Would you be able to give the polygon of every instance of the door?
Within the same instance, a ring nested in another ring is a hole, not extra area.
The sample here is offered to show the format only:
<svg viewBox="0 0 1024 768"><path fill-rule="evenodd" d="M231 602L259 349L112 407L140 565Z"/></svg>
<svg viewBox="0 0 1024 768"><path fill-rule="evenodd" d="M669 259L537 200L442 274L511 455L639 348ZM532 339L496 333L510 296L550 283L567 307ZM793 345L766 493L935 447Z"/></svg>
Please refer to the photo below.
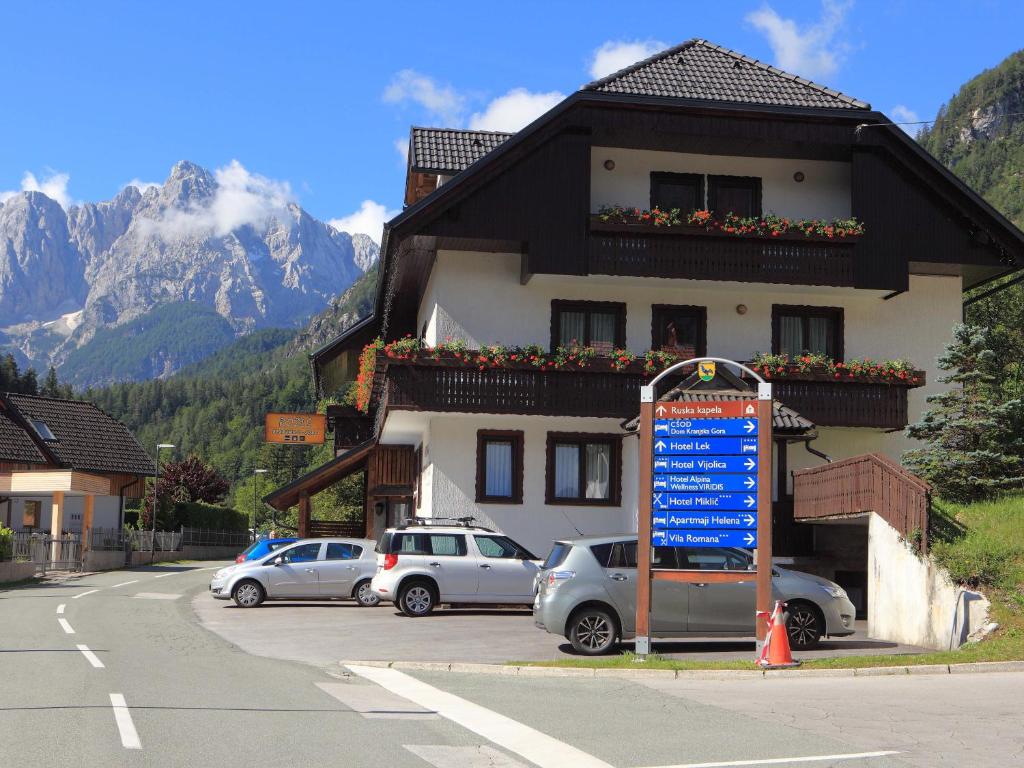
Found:
<svg viewBox="0 0 1024 768"><path fill-rule="evenodd" d="M637 577L637 542L616 542L609 548L595 547L595 555L601 562L607 554L604 585L616 608L626 632L632 634L635 628ZM686 631L686 618L689 597L686 584L664 581L653 581L651 628L652 633L663 636L681 634ZM655 547L652 563L655 567L674 568L676 560L673 547Z"/></svg>
<svg viewBox="0 0 1024 768"><path fill-rule="evenodd" d="M476 555L468 551L466 536L461 534L431 533L426 535L429 540L429 555L424 558L431 574L438 584L442 602L474 602L477 598L479 578Z"/></svg>
<svg viewBox="0 0 1024 768"><path fill-rule="evenodd" d="M538 569L537 565L524 557L529 555L507 537L496 535L473 535L473 539L478 551L477 563L478 571L478 600L490 602L533 602L534 582Z"/></svg>
<svg viewBox="0 0 1024 768"><path fill-rule="evenodd" d="M323 559L314 564L318 577L319 596L330 597L350 597L352 593L358 572L357 563L362 554L362 547L353 544L341 542L327 542Z"/></svg>
<svg viewBox="0 0 1024 768"><path fill-rule="evenodd" d="M268 596L273 598L288 597L316 597L319 593L316 565L323 545L319 542L300 544L281 550L270 558L268 567ZM282 564L278 565L273 564L278 557L284 558Z"/></svg>
<svg viewBox="0 0 1024 768"><path fill-rule="evenodd" d="M732 632L752 634L755 628L756 574L751 571L749 581L738 583L697 583L689 585L689 612L688 631L693 632ZM747 570L751 560L744 551L725 548L695 548L680 550L680 555L689 562L685 567L701 571Z"/></svg>

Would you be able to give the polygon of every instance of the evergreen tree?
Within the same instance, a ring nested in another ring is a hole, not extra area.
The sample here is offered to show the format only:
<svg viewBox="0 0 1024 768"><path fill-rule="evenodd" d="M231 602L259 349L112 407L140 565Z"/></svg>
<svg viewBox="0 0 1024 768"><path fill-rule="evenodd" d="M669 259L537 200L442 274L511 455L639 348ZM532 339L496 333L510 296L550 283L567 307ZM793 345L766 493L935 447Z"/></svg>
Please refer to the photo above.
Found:
<svg viewBox="0 0 1024 768"><path fill-rule="evenodd" d="M4 357L0 364L0 391L19 392L20 382L20 377L17 364L12 354L8 353Z"/></svg>
<svg viewBox="0 0 1024 768"><path fill-rule="evenodd" d="M59 383L55 368L51 365L44 380L41 392L45 397L61 397L61 387Z"/></svg>
<svg viewBox="0 0 1024 768"><path fill-rule="evenodd" d="M940 369L951 372L939 380L953 385L948 391L928 397L930 408L918 422L908 427L908 436L926 442L926 447L909 451L904 456L904 462L909 468L929 481L942 497L959 502L976 501L1022 484L1021 471L1024 466L1024 401L1017 398L1007 399L1002 396L1002 385L1005 372L992 348L991 334L988 329L967 325L958 325L954 330L954 339L938 362Z"/></svg>
<svg viewBox="0 0 1024 768"><path fill-rule="evenodd" d="M38 395L39 391L37 375L33 368L29 368L22 377L19 390L22 394L31 395Z"/></svg>

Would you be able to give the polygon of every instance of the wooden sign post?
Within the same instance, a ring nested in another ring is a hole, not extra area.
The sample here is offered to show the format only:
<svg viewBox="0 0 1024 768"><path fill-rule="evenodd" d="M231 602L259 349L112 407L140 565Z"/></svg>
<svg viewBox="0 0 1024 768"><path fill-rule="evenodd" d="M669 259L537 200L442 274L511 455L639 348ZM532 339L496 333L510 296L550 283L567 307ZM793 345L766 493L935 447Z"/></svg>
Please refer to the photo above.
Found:
<svg viewBox="0 0 1024 768"><path fill-rule="evenodd" d="M664 580L688 583L735 583L756 580L756 611L770 611L772 595L772 387L753 371L735 362L710 357L676 363L641 389L640 421L636 630L636 652L642 661L651 650L651 617L653 581ZM758 390L729 390L737 398L718 401L656 401L656 383L674 370L696 363L700 380L713 381L717 362L739 367L759 380ZM689 548L740 547L757 550L756 572L719 570L652 569L653 546ZM753 616L760 651L767 629Z"/></svg>

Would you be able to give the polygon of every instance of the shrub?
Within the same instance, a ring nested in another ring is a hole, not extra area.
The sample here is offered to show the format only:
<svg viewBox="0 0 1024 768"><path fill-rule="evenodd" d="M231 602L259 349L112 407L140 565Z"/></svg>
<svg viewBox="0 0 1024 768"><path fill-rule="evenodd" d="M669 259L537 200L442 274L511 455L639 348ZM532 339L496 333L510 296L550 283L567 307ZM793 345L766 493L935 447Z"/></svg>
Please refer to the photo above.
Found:
<svg viewBox="0 0 1024 768"><path fill-rule="evenodd" d="M0 525L0 561L11 559L13 551L13 530Z"/></svg>
<svg viewBox="0 0 1024 768"><path fill-rule="evenodd" d="M249 525L249 519L247 515L232 508L200 502L180 502L175 505L173 514L175 527L182 527L199 528L212 530L241 531L247 530Z"/></svg>

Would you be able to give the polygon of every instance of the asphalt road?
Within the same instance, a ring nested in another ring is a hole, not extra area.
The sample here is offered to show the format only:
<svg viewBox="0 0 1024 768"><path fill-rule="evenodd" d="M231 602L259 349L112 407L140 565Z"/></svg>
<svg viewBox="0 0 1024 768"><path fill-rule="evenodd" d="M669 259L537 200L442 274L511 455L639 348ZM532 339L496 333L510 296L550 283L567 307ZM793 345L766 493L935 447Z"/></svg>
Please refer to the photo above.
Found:
<svg viewBox="0 0 1024 768"><path fill-rule="evenodd" d="M267 634L267 648L241 648L202 627L192 609L192 599L204 591L211 573L190 567L156 568L114 572L0 591L0 765L21 767L220 766L253 763L287 766L441 766L509 768L629 768L702 765L1001 766L1021 763L1024 746L1019 714L1024 705L1024 674L996 674L887 678L714 681L530 678L432 673L406 674L395 670L302 663L272 658L285 633L295 646L308 639L287 626ZM328 609L335 622L349 614ZM462 640L453 632L446 641L456 644ZM261 609L236 613L259 616Z"/></svg>

